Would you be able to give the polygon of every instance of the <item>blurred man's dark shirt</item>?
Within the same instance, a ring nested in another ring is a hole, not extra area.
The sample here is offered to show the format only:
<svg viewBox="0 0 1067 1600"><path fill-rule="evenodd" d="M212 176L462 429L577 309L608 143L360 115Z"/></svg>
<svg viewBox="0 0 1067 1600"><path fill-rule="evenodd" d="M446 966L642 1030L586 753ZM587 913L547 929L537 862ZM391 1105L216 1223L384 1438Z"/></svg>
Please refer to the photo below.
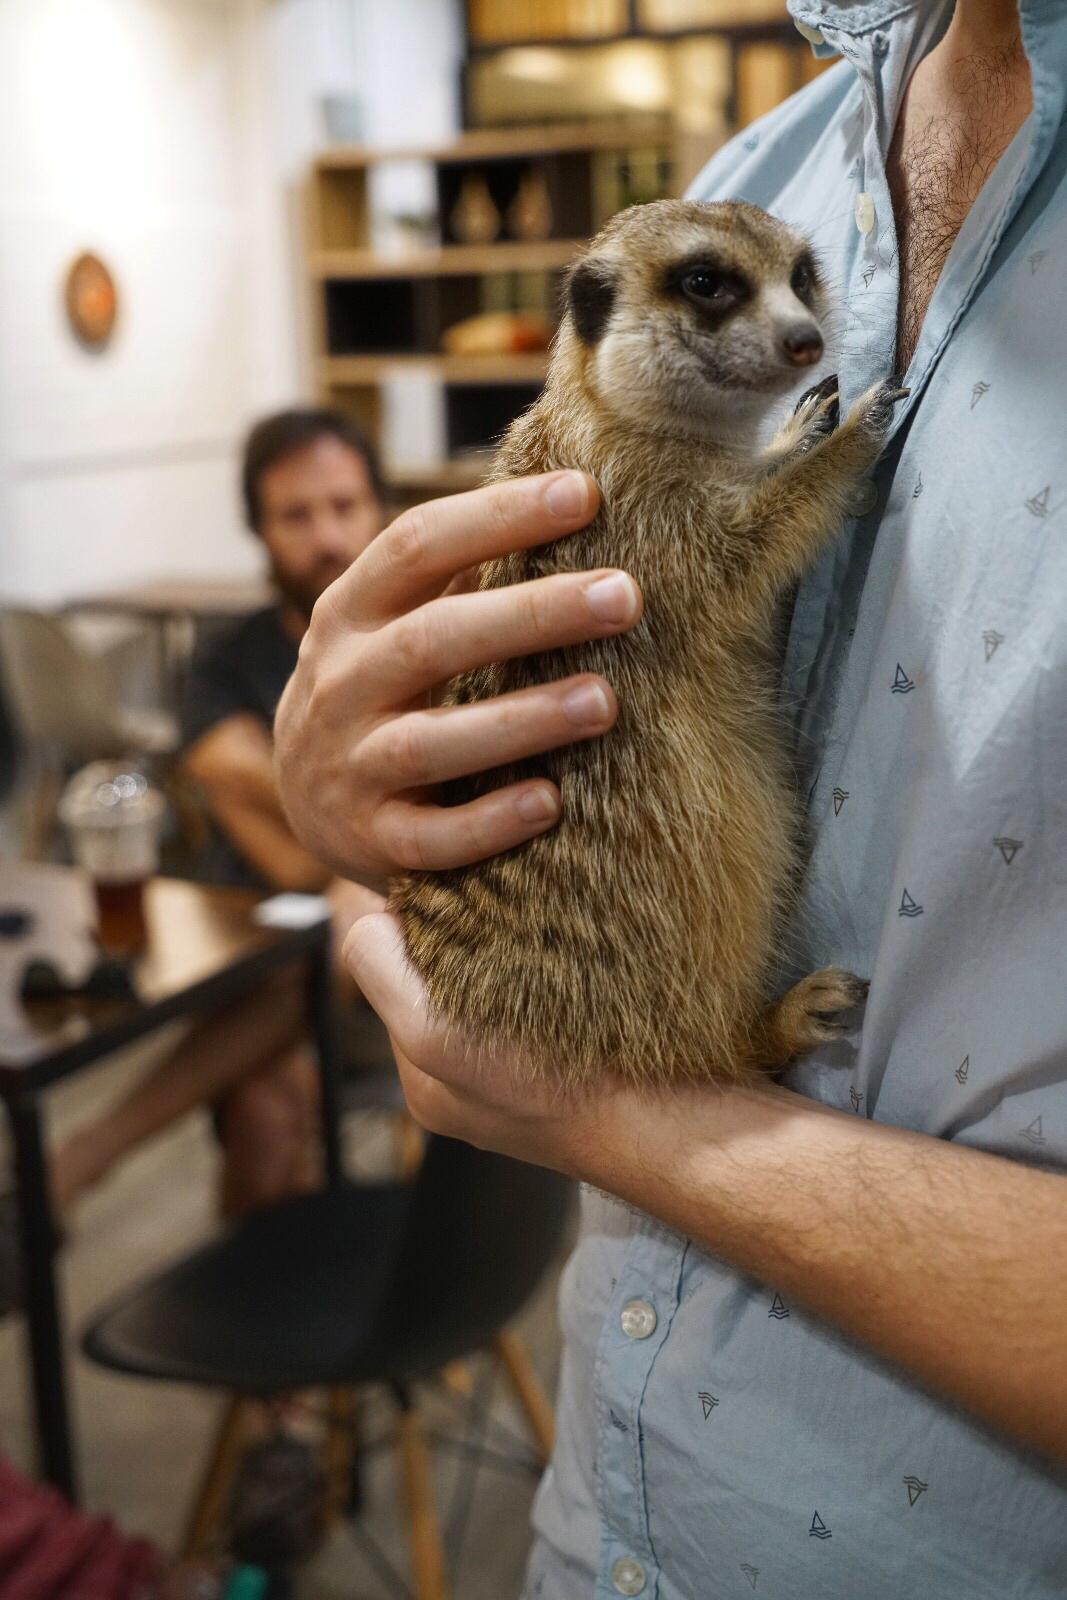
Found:
<svg viewBox="0 0 1067 1600"><path fill-rule="evenodd" d="M249 616L203 642L194 655L183 693L181 719L182 745L186 751L210 729L234 715L253 715L270 733L278 702L297 661L297 644L282 626L277 607L272 606ZM205 881L265 889L269 887L255 869L242 857L216 826L209 844L197 856L194 867L195 875Z"/></svg>

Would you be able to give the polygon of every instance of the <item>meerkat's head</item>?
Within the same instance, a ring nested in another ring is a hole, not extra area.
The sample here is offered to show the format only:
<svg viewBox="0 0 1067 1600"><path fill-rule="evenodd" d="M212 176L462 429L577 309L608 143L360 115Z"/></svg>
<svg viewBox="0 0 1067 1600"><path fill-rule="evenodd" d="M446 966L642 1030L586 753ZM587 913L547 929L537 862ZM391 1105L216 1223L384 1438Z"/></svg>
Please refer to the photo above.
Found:
<svg viewBox="0 0 1067 1600"><path fill-rule="evenodd" d="M827 294L812 252L803 236L755 206L741 202L661 201L629 208L613 218L571 268L566 284L566 313L560 354L569 349L583 365L585 382L605 408L623 420L654 432L722 440L751 438L761 418L823 355Z"/></svg>

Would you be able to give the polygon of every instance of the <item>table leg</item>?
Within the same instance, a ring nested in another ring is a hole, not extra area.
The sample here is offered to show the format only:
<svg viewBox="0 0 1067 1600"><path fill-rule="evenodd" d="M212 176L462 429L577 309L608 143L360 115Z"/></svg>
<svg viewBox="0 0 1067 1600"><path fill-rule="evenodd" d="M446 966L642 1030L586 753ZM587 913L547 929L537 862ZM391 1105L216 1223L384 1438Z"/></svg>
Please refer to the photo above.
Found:
<svg viewBox="0 0 1067 1600"><path fill-rule="evenodd" d="M54 1267L56 1234L52 1215L39 1104L35 1096L21 1096L8 1103L15 1148L23 1277L31 1352L35 1413L42 1472L44 1478L75 1502L77 1495L67 1403L63 1337Z"/></svg>
<svg viewBox="0 0 1067 1600"><path fill-rule="evenodd" d="M315 1047L320 1080L322 1140L327 1184L331 1186L340 1184L342 1180L339 1097L336 1070L336 1051L333 986L329 934L327 930L322 941L308 957L307 999L309 1027Z"/></svg>

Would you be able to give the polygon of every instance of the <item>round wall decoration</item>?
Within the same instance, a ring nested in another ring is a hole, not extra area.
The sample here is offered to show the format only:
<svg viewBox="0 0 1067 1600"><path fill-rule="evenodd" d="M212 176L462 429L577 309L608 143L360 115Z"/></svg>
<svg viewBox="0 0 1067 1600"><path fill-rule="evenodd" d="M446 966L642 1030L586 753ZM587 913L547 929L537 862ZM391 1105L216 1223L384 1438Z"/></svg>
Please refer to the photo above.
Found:
<svg viewBox="0 0 1067 1600"><path fill-rule="evenodd" d="M108 342L115 325L118 309L118 291L110 270L98 256L90 252L79 254L68 269L65 286L65 299L68 316L74 332L83 343L94 348L100 348Z"/></svg>

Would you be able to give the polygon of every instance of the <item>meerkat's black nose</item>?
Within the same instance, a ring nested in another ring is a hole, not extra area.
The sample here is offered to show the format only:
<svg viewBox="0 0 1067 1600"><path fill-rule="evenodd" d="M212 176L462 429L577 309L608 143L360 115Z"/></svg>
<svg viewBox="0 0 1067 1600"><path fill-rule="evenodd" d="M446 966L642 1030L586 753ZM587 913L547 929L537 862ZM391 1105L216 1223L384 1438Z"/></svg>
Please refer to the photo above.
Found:
<svg viewBox="0 0 1067 1600"><path fill-rule="evenodd" d="M812 365L820 359L823 353L824 345L821 333L813 323L803 323L787 328L782 335L783 346L791 362L798 366Z"/></svg>

